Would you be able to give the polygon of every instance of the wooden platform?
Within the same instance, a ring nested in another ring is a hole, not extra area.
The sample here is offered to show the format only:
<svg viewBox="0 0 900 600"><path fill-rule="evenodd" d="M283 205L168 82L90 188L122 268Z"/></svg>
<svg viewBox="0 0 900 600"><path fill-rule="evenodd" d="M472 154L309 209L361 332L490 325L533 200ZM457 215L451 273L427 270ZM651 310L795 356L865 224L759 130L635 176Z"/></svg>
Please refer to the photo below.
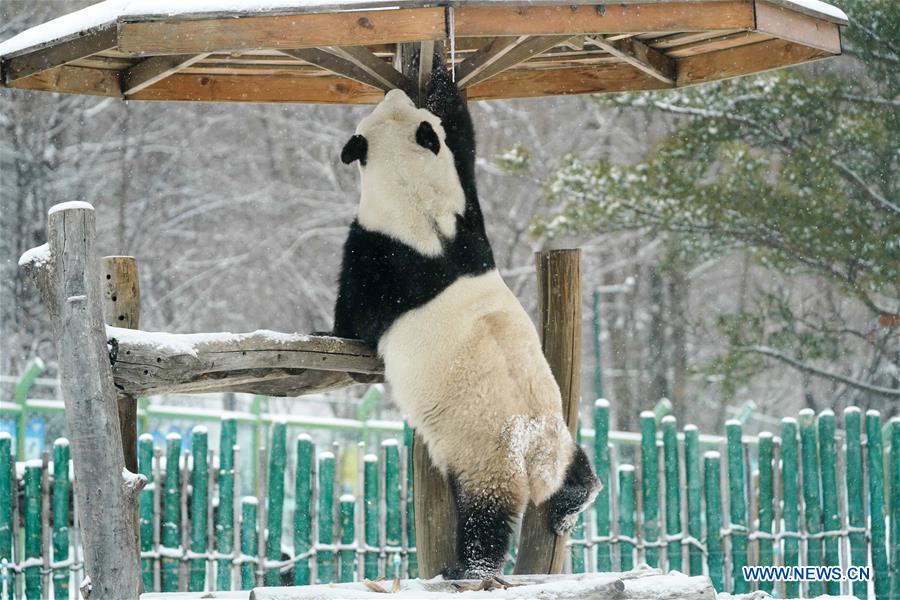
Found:
<svg viewBox="0 0 900 600"><path fill-rule="evenodd" d="M234 391L273 396L295 396L342 388L360 381L369 382L382 381L383 365L371 348L358 341L331 337L261 331L240 334L222 333L181 334L149 332L107 326L107 335L112 361L114 382L117 389L133 397L160 394Z"/></svg>
<svg viewBox="0 0 900 600"><path fill-rule="evenodd" d="M16 88L151 100L298 102L362 104L378 102L386 89L401 88L414 93L419 83L402 68L404 48L439 49L454 62L459 83L476 100L672 88L743 75L841 54L840 26L848 23L843 12L817 0L622 0L604 5L582 0L479 0L440 2L425 0L283 0L257 1L208 0L198 9L173 0L120 2L109 0L33 28L0 45L0 65L3 85Z"/></svg>

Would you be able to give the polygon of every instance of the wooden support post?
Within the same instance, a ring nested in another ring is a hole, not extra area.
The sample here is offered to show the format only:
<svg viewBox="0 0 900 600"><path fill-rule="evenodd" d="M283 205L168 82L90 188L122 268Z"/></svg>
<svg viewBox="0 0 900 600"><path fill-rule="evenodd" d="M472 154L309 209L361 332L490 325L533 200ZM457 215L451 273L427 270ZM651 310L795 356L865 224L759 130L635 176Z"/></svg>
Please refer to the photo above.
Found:
<svg viewBox="0 0 900 600"><path fill-rule="evenodd" d="M428 579L455 565L456 559L456 510L450 484L433 464L424 441L418 433L413 434L413 487L415 491L413 500L415 521L416 553L420 577ZM397 44L397 66L415 85L416 89L412 99L419 106L424 105L427 76L431 69L434 45L420 44ZM429 54L424 64L419 60L423 51Z"/></svg>
<svg viewBox="0 0 900 600"><path fill-rule="evenodd" d="M540 327L542 347L561 392L563 414L574 439L576 433L580 395L581 365L581 306L580 249L542 251L536 254L536 264L540 302ZM515 570L515 574L548 574L561 573L564 566L566 537L554 535L549 528L548 506L546 502L537 507L530 503L523 519Z"/></svg>
<svg viewBox="0 0 900 600"><path fill-rule="evenodd" d="M82 529L86 579L79 585L85 597L120 599L136 598L140 587L140 567L133 527L132 510L140 489L147 483L144 477L128 477L125 469L114 387L101 308L100 263L95 251L95 220L93 206L83 202L70 202L52 207L49 212L48 244L27 252L20 261L37 286L53 327L58 346L59 372L75 471L76 504Z"/></svg>

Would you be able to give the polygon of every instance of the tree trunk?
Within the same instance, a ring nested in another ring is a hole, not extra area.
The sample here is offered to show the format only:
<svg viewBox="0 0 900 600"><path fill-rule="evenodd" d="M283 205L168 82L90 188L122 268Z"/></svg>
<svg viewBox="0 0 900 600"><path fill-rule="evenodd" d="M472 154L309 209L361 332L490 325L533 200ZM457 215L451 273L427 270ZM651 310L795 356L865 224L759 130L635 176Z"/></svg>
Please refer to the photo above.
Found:
<svg viewBox="0 0 900 600"><path fill-rule="evenodd" d="M100 264L95 252L95 224L93 207L85 202L56 205L49 211L48 244L26 254L20 262L33 278L50 317L58 345L60 379L75 471L74 487L82 530L86 578L80 587L85 596L107 599L130 599L138 597L140 583L138 549L133 529L132 511L139 491L147 481L142 477L126 477L114 386L101 307Z"/></svg>
<svg viewBox="0 0 900 600"><path fill-rule="evenodd" d="M668 379L667 375L668 363L666 353L667 348L666 337L666 323L664 313L665 296L663 279L658 267L654 265L650 270L649 279L650 307L650 321L647 344L648 350L648 373L650 377L650 382L647 400L654 404L661 399L668 396Z"/></svg>
<svg viewBox="0 0 900 600"><path fill-rule="evenodd" d="M561 392L563 414L573 438L576 434L580 399L581 371L581 334L582 330L581 307L580 250L546 250L535 255L540 301L540 327L543 350ZM547 502L539 506L529 505L522 522L515 572L519 574L546 573L561 573L564 565L567 536L556 536L549 528L549 506Z"/></svg>

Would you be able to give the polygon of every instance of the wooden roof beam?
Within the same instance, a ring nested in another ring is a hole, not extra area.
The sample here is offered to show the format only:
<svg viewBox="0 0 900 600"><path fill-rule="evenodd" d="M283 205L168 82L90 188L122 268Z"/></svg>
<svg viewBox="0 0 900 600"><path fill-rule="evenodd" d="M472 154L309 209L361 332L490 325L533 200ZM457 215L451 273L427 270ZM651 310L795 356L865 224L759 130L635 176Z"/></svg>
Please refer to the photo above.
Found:
<svg viewBox="0 0 900 600"><path fill-rule="evenodd" d="M514 48L519 43L525 40L526 36L515 37L511 36L493 37L485 46L484 46L460 63L456 68L456 82L461 87L465 87L475 77Z"/></svg>
<svg viewBox="0 0 900 600"><path fill-rule="evenodd" d="M499 41L496 53L489 49L484 52L479 51L480 56L472 57L474 60L466 68L464 74L465 82L460 81L460 70L456 71L459 85L463 89L495 76L568 40L573 35L549 35L547 36L524 36L517 38L511 47L500 47L503 43ZM466 59L461 67L470 60Z"/></svg>
<svg viewBox="0 0 900 600"><path fill-rule="evenodd" d="M379 82L379 89L387 90L394 89L401 89L412 95L415 86L409 78L384 60L378 57L364 46L330 46L323 49L345 60L364 72L368 76Z"/></svg>
<svg viewBox="0 0 900 600"><path fill-rule="evenodd" d="M592 36L585 39L616 57L645 73L665 83L674 85L676 76L675 61L664 54L633 38L617 40L610 40L600 36Z"/></svg>
<svg viewBox="0 0 900 600"><path fill-rule="evenodd" d="M383 79L373 75L368 71L347 59L331 52L316 48L307 49L281 50L284 54L319 67L337 75L386 91L395 87Z"/></svg>
<svg viewBox="0 0 900 600"><path fill-rule="evenodd" d="M5 71L5 81L8 83L55 68L116 47L117 41L117 33L115 25L91 31L85 35L17 56L7 59Z"/></svg>
<svg viewBox="0 0 900 600"><path fill-rule="evenodd" d="M191 65L208 57L209 53L161 56L144 59L127 69L123 70L121 79L122 95L127 96L132 95Z"/></svg>

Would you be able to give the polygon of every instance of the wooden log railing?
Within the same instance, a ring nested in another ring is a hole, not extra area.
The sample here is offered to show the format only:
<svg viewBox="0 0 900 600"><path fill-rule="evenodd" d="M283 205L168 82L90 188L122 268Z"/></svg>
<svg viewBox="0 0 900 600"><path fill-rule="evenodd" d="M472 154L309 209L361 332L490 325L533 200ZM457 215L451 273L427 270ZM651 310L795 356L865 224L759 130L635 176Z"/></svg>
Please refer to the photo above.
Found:
<svg viewBox="0 0 900 600"><path fill-rule="evenodd" d="M359 341L332 337L282 333L262 330L250 333L207 333L179 334L139 331L107 326L106 332L110 349L115 385L122 392L133 396L172 393L245 392L273 396L296 396L344 387L360 381L380 381L384 365L370 347Z"/></svg>

